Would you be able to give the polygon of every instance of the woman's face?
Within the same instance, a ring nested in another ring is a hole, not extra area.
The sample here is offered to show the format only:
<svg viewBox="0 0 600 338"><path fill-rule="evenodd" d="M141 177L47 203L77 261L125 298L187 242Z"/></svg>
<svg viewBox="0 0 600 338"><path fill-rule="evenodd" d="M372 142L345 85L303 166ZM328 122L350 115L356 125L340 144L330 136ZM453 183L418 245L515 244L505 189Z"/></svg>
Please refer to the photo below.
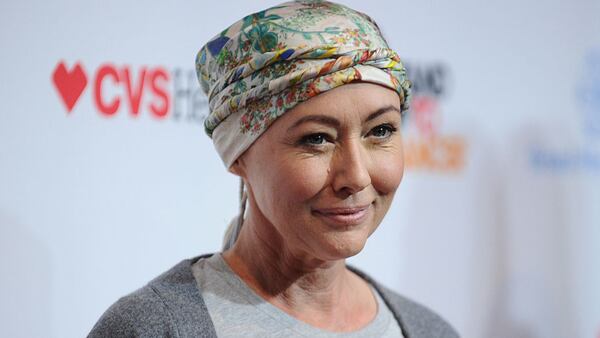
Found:
<svg viewBox="0 0 600 338"><path fill-rule="evenodd" d="M361 251L370 235L377 227L386 213L403 176L403 152L400 131L401 121L399 96L390 89L372 83L351 83L333 89L316 96L292 109L276 120L240 158L231 170L242 176L247 184L250 204L248 218L252 226L261 227L260 232L268 231L286 250L294 255L306 256L322 260L335 260L352 256Z"/></svg>

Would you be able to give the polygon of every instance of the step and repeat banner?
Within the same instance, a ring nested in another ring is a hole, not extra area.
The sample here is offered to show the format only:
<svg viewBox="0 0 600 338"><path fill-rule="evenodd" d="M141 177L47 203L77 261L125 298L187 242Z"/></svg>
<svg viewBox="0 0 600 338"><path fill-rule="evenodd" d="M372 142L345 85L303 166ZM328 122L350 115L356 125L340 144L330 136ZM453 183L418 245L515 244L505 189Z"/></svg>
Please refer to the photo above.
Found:
<svg viewBox="0 0 600 338"><path fill-rule="evenodd" d="M558 337L600 338L600 20L600 2L592 0L560 1L431 2L339 0L344 4L367 13L378 22L390 44L403 58L414 86L414 101L403 127L407 170L391 210L362 253L348 260L391 288L438 311L466 338L487 337L547 338ZM8 337L80 337L86 335L104 310L122 295L131 292L184 258L219 250L225 228L237 211L237 179L225 170L201 124L208 113L206 97L201 93L194 71L195 53L209 38L243 16L279 3L275 1L57 1L49 2L26 0L0 3L0 101L0 335Z"/></svg>

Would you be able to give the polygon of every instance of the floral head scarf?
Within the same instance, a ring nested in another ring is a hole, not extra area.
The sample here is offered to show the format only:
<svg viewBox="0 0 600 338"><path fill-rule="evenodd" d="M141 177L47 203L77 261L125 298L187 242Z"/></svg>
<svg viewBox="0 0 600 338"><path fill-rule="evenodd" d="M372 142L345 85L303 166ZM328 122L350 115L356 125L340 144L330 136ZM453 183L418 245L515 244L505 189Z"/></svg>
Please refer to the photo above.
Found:
<svg viewBox="0 0 600 338"><path fill-rule="evenodd" d="M407 110L411 86L399 56L389 48L376 24L367 15L338 4L326 1L305 1L287 2L247 16L228 27L202 47L196 57L196 71L202 88L209 98L210 113L204 123L207 134L211 136L219 154L228 168L268 127L274 120L296 105L324 91L355 81L360 81L376 83L395 90L399 94L402 112Z"/></svg>

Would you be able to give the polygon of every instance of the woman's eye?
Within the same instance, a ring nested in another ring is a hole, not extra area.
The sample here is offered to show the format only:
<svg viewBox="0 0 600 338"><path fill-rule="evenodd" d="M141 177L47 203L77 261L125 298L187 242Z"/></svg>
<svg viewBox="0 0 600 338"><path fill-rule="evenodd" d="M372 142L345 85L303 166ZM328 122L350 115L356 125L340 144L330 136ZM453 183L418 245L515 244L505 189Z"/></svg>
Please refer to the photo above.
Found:
<svg viewBox="0 0 600 338"><path fill-rule="evenodd" d="M312 134L306 136L301 139L301 143L307 145L320 145L324 144L327 140L327 136L324 134Z"/></svg>
<svg viewBox="0 0 600 338"><path fill-rule="evenodd" d="M384 124L377 126L370 131L368 135L373 136L377 138L387 138L391 136L396 130L397 129L393 126L389 124Z"/></svg>

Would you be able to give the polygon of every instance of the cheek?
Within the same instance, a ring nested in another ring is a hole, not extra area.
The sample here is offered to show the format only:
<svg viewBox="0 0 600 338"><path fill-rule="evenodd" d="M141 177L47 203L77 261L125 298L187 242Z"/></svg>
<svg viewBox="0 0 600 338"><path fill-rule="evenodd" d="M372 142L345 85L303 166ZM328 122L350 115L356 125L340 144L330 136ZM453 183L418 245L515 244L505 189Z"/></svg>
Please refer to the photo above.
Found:
<svg viewBox="0 0 600 338"><path fill-rule="evenodd" d="M292 157L285 159L281 162L280 169L281 176L279 182L280 188L285 186L290 199L297 202L309 201L319 194L325 185L327 181L329 166L329 162L324 159L319 157L301 158Z"/></svg>
<svg viewBox="0 0 600 338"><path fill-rule="evenodd" d="M389 152L385 151L378 153L375 157L375 168L373 174L371 175L373 187L383 194L394 193L397 189L402 179L404 171L404 162L403 153L401 148Z"/></svg>
<svg viewBox="0 0 600 338"><path fill-rule="evenodd" d="M311 201L323 188L327 181L329 162L322 158L316 157L308 157L292 153L278 156L274 156L275 161L263 161L259 168L255 168L260 174L260 179L253 181L261 183L255 189L256 197L265 202L262 207L270 210L263 210L268 213L274 215L283 213L284 217L290 217L296 215L300 215L296 211L300 208L309 208L310 204L304 203ZM290 211L294 214L286 216Z"/></svg>

